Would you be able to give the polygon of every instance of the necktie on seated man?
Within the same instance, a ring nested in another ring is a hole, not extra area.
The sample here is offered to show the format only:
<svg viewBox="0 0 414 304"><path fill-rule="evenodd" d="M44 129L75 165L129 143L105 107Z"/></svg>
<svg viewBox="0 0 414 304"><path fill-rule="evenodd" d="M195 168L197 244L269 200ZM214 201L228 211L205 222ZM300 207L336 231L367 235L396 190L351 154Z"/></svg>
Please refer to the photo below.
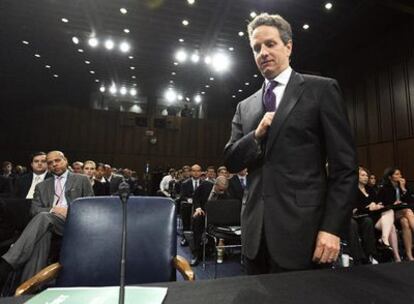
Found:
<svg viewBox="0 0 414 304"><path fill-rule="evenodd" d="M266 112L274 112L276 108L276 96L274 92L273 91L275 87L276 87L278 83L275 81L273 80L269 82L266 88L265 93L263 97L263 101Z"/></svg>
<svg viewBox="0 0 414 304"><path fill-rule="evenodd" d="M61 206L61 205L63 202L63 197L64 193L63 192L63 188L61 182L61 180L64 178L61 176L57 176L55 180L55 191L56 201L55 206Z"/></svg>

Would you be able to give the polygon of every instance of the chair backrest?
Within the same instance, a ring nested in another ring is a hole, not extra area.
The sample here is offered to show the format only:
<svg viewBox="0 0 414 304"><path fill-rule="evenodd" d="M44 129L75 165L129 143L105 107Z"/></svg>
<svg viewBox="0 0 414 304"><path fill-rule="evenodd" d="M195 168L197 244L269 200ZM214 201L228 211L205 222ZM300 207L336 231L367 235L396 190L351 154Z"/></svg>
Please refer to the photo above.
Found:
<svg viewBox="0 0 414 304"><path fill-rule="evenodd" d="M240 200L234 199L224 199L222 200L211 200L207 202L205 207L207 215L208 224L219 226L240 226L241 208L242 205Z"/></svg>
<svg viewBox="0 0 414 304"><path fill-rule="evenodd" d="M55 284L62 287L77 286L108 286L119 285L122 231L122 205L119 197L90 197L75 200L70 205L64 232L60 257L60 262L63 267ZM127 231L126 284L136 284L171 281L176 279L173 267L172 260L176 255L176 224L175 205L171 199L156 197L130 197L127 206Z"/></svg>

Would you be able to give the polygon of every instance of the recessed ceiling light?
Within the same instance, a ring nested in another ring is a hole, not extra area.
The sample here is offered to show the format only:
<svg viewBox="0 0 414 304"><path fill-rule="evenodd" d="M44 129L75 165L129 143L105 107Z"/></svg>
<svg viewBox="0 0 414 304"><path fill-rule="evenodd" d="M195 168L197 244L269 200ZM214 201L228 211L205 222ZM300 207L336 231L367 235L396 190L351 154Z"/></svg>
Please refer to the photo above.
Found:
<svg viewBox="0 0 414 304"><path fill-rule="evenodd" d="M130 59L131 59L135 58L132 56L127 57Z"/></svg>
<svg viewBox="0 0 414 304"><path fill-rule="evenodd" d="M212 77L208 78L211 80L209 81L214 81L214 78Z"/></svg>
<svg viewBox="0 0 414 304"><path fill-rule="evenodd" d="M257 16L256 12L252 11L250 14L251 19L252 18L255 18Z"/></svg>
<svg viewBox="0 0 414 304"><path fill-rule="evenodd" d="M183 43L184 41L183 37L182 39L181 37L179 40L180 43Z"/></svg>
<svg viewBox="0 0 414 304"><path fill-rule="evenodd" d="M29 43L28 41L23 40L22 43L26 45L30 44Z"/></svg>
<svg viewBox="0 0 414 304"><path fill-rule="evenodd" d="M189 21L184 19L182 22L183 26L188 26L189 25Z"/></svg>
<svg viewBox="0 0 414 304"><path fill-rule="evenodd" d="M245 84L246 86L250 86L248 85L251 83L247 82Z"/></svg>
<svg viewBox="0 0 414 304"><path fill-rule="evenodd" d="M187 0L188 4L193 5L195 2L195 0Z"/></svg>
<svg viewBox="0 0 414 304"><path fill-rule="evenodd" d="M79 44L79 39L75 36L73 37L72 38L72 42L75 44Z"/></svg>
<svg viewBox="0 0 414 304"><path fill-rule="evenodd" d="M134 66L130 66L131 71L132 70L135 70L135 67Z"/></svg>
<svg viewBox="0 0 414 304"><path fill-rule="evenodd" d="M85 51L82 49L78 49L78 52L83 53Z"/></svg>
<svg viewBox="0 0 414 304"><path fill-rule="evenodd" d="M241 32L238 32L238 34L240 37L244 36L244 32L243 31L239 31Z"/></svg>
<svg viewBox="0 0 414 304"><path fill-rule="evenodd" d="M236 96L234 95L232 95L232 98L236 98Z"/></svg>
<svg viewBox="0 0 414 304"><path fill-rule="evenodd" d="M95 82L98 83L100 82L99 79L95 79Z"/></svg>
<svg viewBox="0 0 414 304"><path fill-rule="evenodd" d="M311 27L307 24L304 24L303 27L304 30L307 30Z"/></svg>
<svg viewBox="0 0 414 304"><path fill-rule="evenodd" d="M259 76L256 74L254 74L253 77L256 78Z"/></svg>
<svg viewBox="0 0 414 304"><path fill-rule="evenodd" d="M179 62L185 62L187 58L187 53L183 50L179 50L175 55L176 60Z"/></svg>
<svg viewBox="0 0 414 304"><path fill-rule="evenodd" d="M333 6L332 3L328 2L325 4L325 9L329 10L332 9Z"/></svg>
<svg viewBox="0 0 414 304"><path fill-rule="evenodd" d="M68 23L70 21L66 18L61 18L61 21L65 23Z"/></svg>
<svg viewBox="0 0 414 304"><path fill-rule="evenodd" d="M130 33L130 30L126 28L123 30L125 33Z"/></svg>
<svg viewBox="0 0 414 304"><path fill-rule="evenodd" d="M197 53L193 53L195 54L193 54L192 53L191 60L193 63L198 63L200 58L198 54Z"/></svg>
<svg viewBox="0 0 414 304"><path fill-rule="evenodd" d="M221 52L219 52L214 55L212 59L212 64L215 71L220 72L222 72L227 71L230 65L230 58L225 53Z"/></svg>
<svg viewBox="0 0 414 304"><path fill-rule="evenodd" d="M53 77L58 78L60 76L58 74L54 74Z"/></svg>
<svg viewBox="0 0 414 304"><path fill-rule="evenodd" d="M90 72L90 74L95 74L95 71L92 70L88 72Z"/></svg>
<svg viewBox="0 0 414 304"><path fill-rule="evenodd" d="M178 66L178 62L174 62L174 65L177 66Z"/></svg>
<svg viewBox="0 0 414 304"><path fill-rule="evenodd" d="M197 94L194 98L195 103L197 104L201 103L202 99L200 95Z"/></svg>
<svg viewBox="0 0 414 304"><path fill-rule="evenodd" d="M125 42L121 42L120 46L119 47L121 51L122 52L124 53L129 52L130 48L130 47L129 43Z"/></svg>
<svg viewBox="0 0 414 304"><path fill-rule="evenodd" d="M138 85L135 83L132 85L135 87Z"/></svg>
<svg viewBox="0 0 414 304"><path fill-rule="evenodd" d="M243 90L241 89L239 89L238 92L243 92Z"/></svg>
<svg viewBox="0 0 414 304"><path fill-rule="evenodd" d="M227 48L230 50L228 51L234 51L234 48L232 47Z"/></svg>
<svg viewBox="0 0 414 304"><path fill-rule="evenodd" d="M135 88L131 88L130 90L130 94L131 96L135 96L137 94L137 90Z"/></svg>
<svg viewBox="0 0 414 304"><path fill-rule="evenodd" d="M92 47L97 47L99 43L98 39L94 37L93 37L88 40L88 44Z"/></svg>
<svg viewBox="0 0 414 304"><path fill-rule="evenodd" d="M178 94L177 97L178 100L181 101L183 100L183 96L180 94Z"/></svg>
<svg viewBox="0 0 414 304"><path fill-rule="evenodd" d="M205 85L205 88L210 88L210 85Z"/></svg>
<svg viewBox="0 0 414 304"><path fill-rule="evenodd" d="M52 67L49 65L45 65L45 68L50 69Z"/></svg>
<svg viewBox="0 0 414 304"><path fill-rule="evenodd" d="M190 101L190 98L188 97L184 98L187 100L185 101Z"/></svg>
<svg viewBox="0 0 414 304"><path fill-rule="evenodd" d="M205 64L209 65L211 62L211 57L210 56L206 56L204 60Z"/></svg>
<svg viewBox="0 0 414 304"><path fill-rule="evenodd" d="M176 75L176 72L172 72L171 75Z"/></svg>
<svg viewBox="0 0 414 304"><path fill-rule="evenodd" d="M101 86L100 88L100 92L102 92L102 93L106 91L104 90L106 90L104 86Z"/></svg>
<svg viewBox="0 0 414 304"><path fill-rule="evenodd" d="M169 83L172 84L175 82L172 80L170 80Z"/></svg>
<svg viewBox="0 0 414 304"><path fill-rule="evenodd" d="M110 39L109 39L105 41L105 48L109 50L112 50L114 47L114 42Z"/></svg>
<svg viewBox="0 0 414 304"><path fill-rule="evenodd" d="M203 95L205 95L205 92L203 91L200 93Z"/></svg>
<svg viewBox="0 0 414 304"><path fill-rule="evenodd" d="M120 12L123 14L126 14L127 13L127 9L125 8L120 8Z"/></svg>
<svg viewBox="0 0 414 304"><path fill-rule="evenodd" d="M122 86L124 87L121 87L120 91L121 95L126 95L127 91L126 87Z"/></svg>
<svg viewBox="0 0 414 304"><path fill-rule="evenodd" d="M90 64L90 61L86 60L85 61L84 60L85 64Z"/></svg>
<svg viewBox="0 0 414 304"><path fill-rule="evenodd" d="M40 58L41 57L40 54L36 54L34 55L36 58Z"/></svg>
<svg viewBox="0 0 414 304"><path fill-rule="evenodd" d="M109 90L111 92L109 93L116 94L117 90L116 86L113 84L110 88Z"/></svg>
<svg viewBox="0 0 414 304"><path fill-rule="evenodd" d="M136 79L136 76L134 75L131 76L132 79Z"/></svg>

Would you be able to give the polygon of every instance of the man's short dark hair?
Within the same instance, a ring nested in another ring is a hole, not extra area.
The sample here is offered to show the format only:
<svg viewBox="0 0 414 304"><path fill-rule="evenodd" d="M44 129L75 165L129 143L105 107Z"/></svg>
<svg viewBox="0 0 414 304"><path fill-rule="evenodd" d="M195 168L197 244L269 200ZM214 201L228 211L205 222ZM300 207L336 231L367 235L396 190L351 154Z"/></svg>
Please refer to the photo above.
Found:
<svg viewBox="0 0 414 304"><path fill-rule="evenodd" d="M290 41L292 41L292 32L290 24L282 17L276 14L274 15L270 15L267 13L262 13L254 18L248 25L247 27L249 38L250 39L252 38L252 34L255 29L260 26L271 26L277 28L279 32L281 39L285 45Z"/></svg>
<svg viewBox="0 0 414 304"><path fill-rule="evenodd" d="M42 151L37 151L39 152L36 152L32 154L30 160L31 158L31 162L33 162L35 157L40 156L44 156L42 155L46 156L46 153Z"/></svg>
<svg viewBox="0 0 414 304"><path fill-rule="evenodd" d="M208 165L207 170L214 170L215 172L215 167L213 166L209 166Z"/></svg>

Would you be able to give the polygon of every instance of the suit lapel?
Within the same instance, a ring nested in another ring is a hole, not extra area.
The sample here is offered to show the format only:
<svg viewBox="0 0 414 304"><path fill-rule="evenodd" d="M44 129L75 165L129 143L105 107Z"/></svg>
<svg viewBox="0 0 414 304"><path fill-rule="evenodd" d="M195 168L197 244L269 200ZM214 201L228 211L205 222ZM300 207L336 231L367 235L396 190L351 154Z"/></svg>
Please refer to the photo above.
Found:
<svg viewBox="0 0 414 304"><path fill-rule="evenodd" d="M70 172L68 172L68 174L65 186L64 189L65 187L65 195L70 191L73 185L74 181L73 174Z"/></svg>
<svg viewBox="0 0 414 304"><path fill-rule="evenodd" d="M51 178L46 180L45 178L44 183L47 183L46 188L45 186L46 192L46 197L47 201L45 202L46 204L50 203L50 206L53 206L55 199L55 178L53 177Z"/></svg>
<svg viewBox="0 0 414 304"><path fill-rule="evenodd" d="M304 86L304 80L302 76L294 71L292 71L292 74L286 88L282 99L276 111L274 118L270 127L268 140L266 146L266 155L270 151L279 134L284 122L298 101L303 92Z"/></svg>
<svg viewBox="0 0 414 304"><path fill-rule="evenodd" d="M263 87L250 97L252 99L251 100L248 104L248 108L245 112L245 113L249 113L250 117L246 121L250 122L252 124L250 125L242 125L247 128L243 130L244 134L246 134L257 128L265 112L264 107L262 100L263 94L263 89L264 85L263 83Z"/></svg>

